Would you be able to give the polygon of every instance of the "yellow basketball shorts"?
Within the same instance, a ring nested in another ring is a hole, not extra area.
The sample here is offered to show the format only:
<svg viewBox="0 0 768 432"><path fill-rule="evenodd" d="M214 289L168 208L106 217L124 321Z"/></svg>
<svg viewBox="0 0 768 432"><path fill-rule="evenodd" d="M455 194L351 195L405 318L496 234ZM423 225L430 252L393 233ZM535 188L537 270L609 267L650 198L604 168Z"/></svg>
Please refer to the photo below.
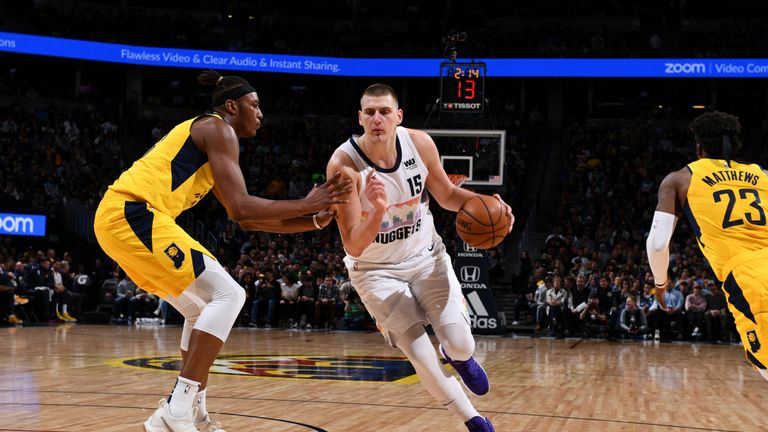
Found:
<svg viewBox="0 0 768 432"><path fill-rule="evenodd" d="M176 297L200 275L205 269L203 254L215 259L211 253L176 224L173 218L153 208L144 202L134 201L127 197L108 190L98 207L95 217L94 229L97 240L104 251L119 264L133 282L143 289L161 297L169 295Z"/></svg>
<svg viewBox="0 0 768 432"><path fill-rule="evenodd" d="M768 365L768 309L768 267L756 260L749 260L749 262L742 262L730 272L723 283L723 289L728 300L728 306L734 317L737 330L741 338L748 359L757 369L766 369Z"/></svg>

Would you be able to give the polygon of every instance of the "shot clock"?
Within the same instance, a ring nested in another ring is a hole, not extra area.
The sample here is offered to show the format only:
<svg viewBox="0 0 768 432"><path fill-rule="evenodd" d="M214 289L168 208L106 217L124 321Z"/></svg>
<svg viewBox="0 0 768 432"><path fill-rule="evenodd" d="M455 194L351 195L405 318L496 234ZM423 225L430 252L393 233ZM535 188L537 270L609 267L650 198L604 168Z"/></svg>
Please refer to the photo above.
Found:
<svg viewBox="0 0 768 432"><path fill-rule="evenodd" d="M440 110L444 112L466 112L471 113L482 112L484 107L484 84L486 68L485 63L466 63L445 62L441 64L441 75Z"/></svg>

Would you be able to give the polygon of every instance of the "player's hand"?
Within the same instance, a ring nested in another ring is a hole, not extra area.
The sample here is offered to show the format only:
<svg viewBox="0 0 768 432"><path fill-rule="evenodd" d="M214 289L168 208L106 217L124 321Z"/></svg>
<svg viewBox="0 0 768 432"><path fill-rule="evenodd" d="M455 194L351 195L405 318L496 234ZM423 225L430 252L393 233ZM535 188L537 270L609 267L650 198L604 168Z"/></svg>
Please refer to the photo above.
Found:
<svg viewBox="0 0 768 432"><path fill-rule="evenodd" d="M333 205L344 204L348 202L348 194L352 192L351 179L343 178L340 171L338 171L322 185L315 185L308 195L303 199L310 204L310 211L321 211L327 209Z"/></svg>
<svg viewBox="0 0 768 432"><path fill-rule="evenodd" d="M512 231L515 219L510 206L503 201L499 194L494 194L493 196L497 199L499 200L502 205L506 210L506 212L510 220L509 228L508 229L508 233Z"/></svg>
<svg viewBox="0 0 768 432"><path fill-rule="evenodd" d="M384 183L376 176L376 170L371 170L366 177L365 195L369 202L371 202L377 212L383 213L387 210L388 199Z"/></svg>
<svg viewBox="0 0 768 432"><path fill-rule="evenodd" d="M316 214L316 220L319 225L324 228L335 218L337 214L337 210L332 210L326 209Z"/></svg>

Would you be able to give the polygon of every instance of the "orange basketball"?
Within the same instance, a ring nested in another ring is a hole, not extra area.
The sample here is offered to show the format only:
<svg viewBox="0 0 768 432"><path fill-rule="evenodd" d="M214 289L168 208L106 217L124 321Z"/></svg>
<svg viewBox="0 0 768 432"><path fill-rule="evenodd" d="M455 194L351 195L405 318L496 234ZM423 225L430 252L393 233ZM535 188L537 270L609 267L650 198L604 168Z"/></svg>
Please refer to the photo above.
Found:
<svg viewBox="0 0 768 432"><path fill-rule="evenodd" d="M466 201L457 214L455 224L459 237L468 244L479 249L488 249L497 245L507 236L510 219L500 201L496 197L478 194Z"/></svg>

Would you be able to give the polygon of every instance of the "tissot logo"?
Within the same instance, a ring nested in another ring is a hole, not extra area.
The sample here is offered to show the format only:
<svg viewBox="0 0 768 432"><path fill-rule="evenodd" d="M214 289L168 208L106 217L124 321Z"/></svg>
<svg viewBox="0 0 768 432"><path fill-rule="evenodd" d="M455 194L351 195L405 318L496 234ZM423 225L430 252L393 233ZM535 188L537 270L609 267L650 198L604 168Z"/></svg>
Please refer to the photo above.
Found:
<svg viewBox="0 0 768 432"><path fill-rule="evenodd" d="M406 358L400 357L366 356L249 355L218 356L209 372L215 374L235 376L252 376L288 379L316 379L346 381L409 382L416 372ZM108 362L116 366L161 370L181 370L181 358L177 356L167 357L142 357Z"/></svg>
<svg viewBox="0 0 768 432"><path fill-rule="evenodd" d="M412 169L416 168L416 162L415 158L411 158L411 159L404 161L403 163L407 170L408 169Z"/></svg>
<svg viewBox="0 0 768 432"><path fill-rule="evenodd" d="M477 266L463 266L460 270L460 275L462 282L466 282L471 283L477 282L480 278L480 268Z"/></svg>

